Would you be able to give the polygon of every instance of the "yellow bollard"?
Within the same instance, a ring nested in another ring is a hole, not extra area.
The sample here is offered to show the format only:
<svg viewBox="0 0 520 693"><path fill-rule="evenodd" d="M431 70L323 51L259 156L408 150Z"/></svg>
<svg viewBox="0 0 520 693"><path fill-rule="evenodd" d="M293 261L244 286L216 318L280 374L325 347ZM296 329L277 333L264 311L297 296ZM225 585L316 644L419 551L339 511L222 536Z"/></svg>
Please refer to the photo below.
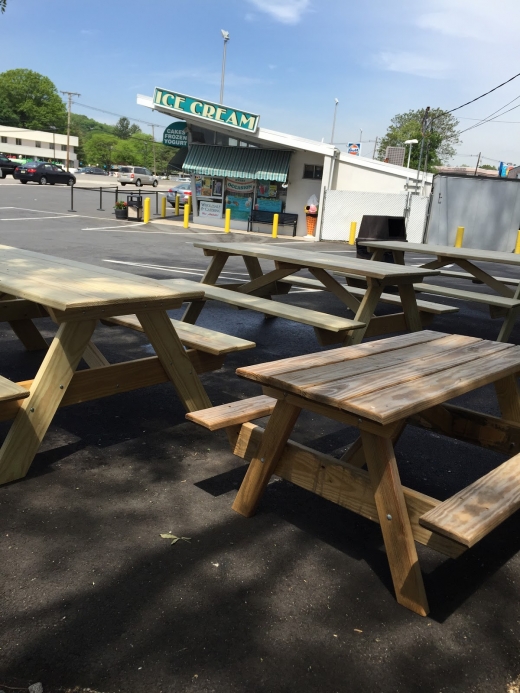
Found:
<svg viewBox="0 0 520 693"><path fill-rule="evenodd" d="M231 212L231 208L227 208L225 214L225 228L224 226L225 233L229 233L230 231Z"/></svg>
<svg viewBox="0 0 520 693"><path fill-rule="evenodd" d="M179 216L179 201L180 197L179 194L176 194L175 199L175 216Z"/></svg>
<svg viewBox="0 0 520 693"><path fill-rule="evenodd" d="M184 228L189 228L189 224L190 206L190 199L188 199L184 206L184 222L183 224Z"/></svg>
<svg viewBox="0 0 520 693"><path fill-rule="evenodd" d="M350 225L350 229L349 244L354 246L355 242L356 234L357 222L353 221L352 221Z"/></svg>
<svg viewBox="0 0 520 693"><path fill-rule="evenodd" d="M279 218L279 214L274 214L273 217L273 221L272 236L273 238L277 238L278 228Z"/></svg>
<svg viewBox="0 0 520 693"><path fill-rule="evenodd" d="M163 197L161 201L161 217L164 218L166 217L166 203L167 205L166 197Z"/></svg>
<svg viewBox="0 0 520 693"><path fill-rule="evenodd" d="M463 243L463 239L465 227L459 226L457 229L455 244L454 248L461 248Z"/></svg>
<svg viewBox="0 0 520 693"><path fill-rule="evenodd" d="M144 201L143 222L146 224L150 222L150 198L146 197Z"/></svg>
<svg viewBox="0 0 520 693"><path fill-rule="evenodd" d="M517 236L516 244L514 253L516 254L520 254L520 231L519 229Z"/></svg>

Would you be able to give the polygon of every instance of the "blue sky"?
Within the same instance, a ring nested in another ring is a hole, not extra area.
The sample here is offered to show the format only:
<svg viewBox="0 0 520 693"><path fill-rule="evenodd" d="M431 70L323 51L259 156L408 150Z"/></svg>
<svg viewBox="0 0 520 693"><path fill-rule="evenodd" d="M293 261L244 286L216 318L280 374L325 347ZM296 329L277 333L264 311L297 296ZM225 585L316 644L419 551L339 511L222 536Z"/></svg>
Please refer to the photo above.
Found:
<svg viewBox="0 0 520 693"><path fill-rule="evenodd" d="M151 95L155 85L215 101L219 98L222 45L221 28L229 31L231 39L228 45L225 96L225 104L258 113L261 126L317 140L330 139L335 97L339 98L335 142L357 141L363 129L363 154L372 156L374 137L383 135L393 114L427 106L451 109L491 88L520 71L515 60L520 13L519 0L427 0L231 0L188 2L168 0L141 1L89 0L8 0L6 13L0 16L2 35L2 70L23 67L48 75L60 89L81 92L80 103L166 126L171 119L136 105L136 93ZM474 164L479 151L493 163L497 160L520 162L520 107L494 121L463 134L454 163ZM460 112L460 129L464 129L518 97L508 108L520 106L520 78ZM118 119L75 104L73 110L109 123Z"/></svg>

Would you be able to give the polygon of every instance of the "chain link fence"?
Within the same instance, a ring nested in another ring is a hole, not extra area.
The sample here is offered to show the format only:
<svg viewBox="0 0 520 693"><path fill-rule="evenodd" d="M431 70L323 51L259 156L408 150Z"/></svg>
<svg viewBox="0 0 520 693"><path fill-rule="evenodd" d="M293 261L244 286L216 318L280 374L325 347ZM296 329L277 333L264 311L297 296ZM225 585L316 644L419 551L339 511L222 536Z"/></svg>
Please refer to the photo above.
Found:
<svg viewBox="0 0 520 693"><path fill-rule="evenodd" d="M406 216L407 241L420 243L423 239L424 232L430 198L409 193L384 193L336 190L326 190L325 194L322 220L321 239L325 240L348 241L351 221L357 222L358 232L363 215Z"/></svg>

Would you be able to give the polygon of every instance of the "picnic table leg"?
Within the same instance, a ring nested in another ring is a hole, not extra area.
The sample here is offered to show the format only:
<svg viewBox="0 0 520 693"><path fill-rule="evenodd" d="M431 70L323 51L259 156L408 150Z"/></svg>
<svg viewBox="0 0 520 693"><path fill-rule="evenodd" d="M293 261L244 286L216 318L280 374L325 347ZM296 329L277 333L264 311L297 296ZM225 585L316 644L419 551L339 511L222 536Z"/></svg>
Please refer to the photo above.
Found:
<svg viewBox="0 0 520 693"><path fill-rule="evenodd" d="M73 322L61 324L49 348L32 384L29 397L24 399L19 411L15 418L0 450L0 483L5 483L24 477L28 471L43 438L51 423L95 328L97 320L90 319L82 322Z"/></svg>
<svg viewBox="0 0 520 693"><path fill-rule="evenodd" d="M511 332L518 317L519 309L517 308L511 308L507 311L506 316L501 328L498 336L496 341L503 342L507 342L510 336Z"/></svg>
<svg viewBox="0 0 520 693"><path fill-rule="evenodd" d="M37 328L34 324L31 319L23 319L17 320L9 321L9 325L27 350L32 351L40 350L48 348L48 344Z"/></svg>
<svg viewBox="0 0 520 693"><path fill-rule="evenodd" d="M398 288L405 317L406 323L410 332L419 331L423 329L423 325L421 319L417 303L415 292L411 284L400 284Z"/></svg>
<svg viewBox="0 0 520 693"><path fill-rule="evenodd" d="M176 332L166 311L162 310L155 310L136 314L162 365L168 375L187 411L194 411L211 407L211 402Z"/></svg>
<svg viewBox="0 0 520 693"><path fill-rule="evenodd" d="M201 280L201 283L215 285L221 272L227 261L229 254L225 253L216 253L213 257L206 271ZM192 301L188 306L181 319L181 320L194 325L205 304L205 300L198 300L196 301Z"/></svg>
<svg viewBox="0 0 520 693"><path fill-rule="evenodd" d="M244 479L233 504L232 509L248 518L255 513L259 501L274 471L300 412L300 408L280 400L276 404L268 422L257 453L251 461Z"/></svg>
<svg viewBox="0 0 520 693"><path fill-rule="evenodd" d="M427 615L429 609L417 554L391 440L361 430L361 435L381 528L397 600L402 605L423 616Z"/></svg>
<svg viewBox="0 0 520 693"><path fill-rule="evenodd" d="M355 320L364 323L366 327L350 331L343 343L345 346L359 344L362 340L367 330L383 290L383 287L369 278L367 281L368 288L363 297L355 316Z"/></svg>
<svg viewBox="0 0 520 693"><path fill-rule="evenodd" d="M520 397L516 375L510 375L495 382L494 385L502 416L504 419L518 423L520 423Z"/></svg>

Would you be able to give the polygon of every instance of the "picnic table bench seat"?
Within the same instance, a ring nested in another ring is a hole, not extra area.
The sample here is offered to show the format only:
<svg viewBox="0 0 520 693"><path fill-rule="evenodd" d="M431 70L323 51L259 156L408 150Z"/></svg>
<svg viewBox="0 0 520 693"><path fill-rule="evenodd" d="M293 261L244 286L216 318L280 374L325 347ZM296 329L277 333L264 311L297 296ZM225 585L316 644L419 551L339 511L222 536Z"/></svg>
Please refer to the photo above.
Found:
<svg viewBox="0 0 520 693"><path fill-rule="evenodd" d="M520 299L511 298L507 297L455 288L425 283L414 284L414 289L418 292L449 297L450 298L486 304L491 307L509 309L520 307Z"/></svg>
<svg viewBox="0 0 520 693"><path fill-rule="evenodd" d="M214 431L234 425L245 423L271 414L276 404L276 399L266 395L257 396L220 405L186 414L187 419L212 431Z"/></svg>
<svg viewBox="0 0 520 693"><path fill-rule="evenodd" d="M17 384L2 376L0 376L0 401L3 402L13 401L23 399L29 396L29 391L25 388Z"/></svg>
<svg viewBox="0 0 520 693"><path fill-rule="evenodd" d="M174 288L185 290L203 289L205 295L204 299L214 300L229 304L239 308L251 309L275 317L279 317L312 326L315 330L319 341L327 344L343 342L348 331L366 327L365 323L351 319L279 302L249 294L241 293L232 289L180 279L162 280L161 284Z"/></svg>
<svg viewBox="0 0 520 693"><path fill-rule="evenodd" d="M185 346L214 355L221 355L253 348L257 345L254 342L206 328L177 320L171 319L171 322L175 329L181 341ZM136 315L125 315L107 319L104 323L121 326L137 331L144 332L144 330Z"/></svg>
<svg viewBox="0 0 520 693"><path fill-rule="evenodd" d="M439 270L439 275L448 277L464 279L471 280L475 283L483 284L484 282L481 280L476 279L473 275L467 272L460 272L453 270L444 270ZM507 285L516 286L520 285L520 280L515 278L507 277L494 277L496 281L500 282Z"/></svg>

